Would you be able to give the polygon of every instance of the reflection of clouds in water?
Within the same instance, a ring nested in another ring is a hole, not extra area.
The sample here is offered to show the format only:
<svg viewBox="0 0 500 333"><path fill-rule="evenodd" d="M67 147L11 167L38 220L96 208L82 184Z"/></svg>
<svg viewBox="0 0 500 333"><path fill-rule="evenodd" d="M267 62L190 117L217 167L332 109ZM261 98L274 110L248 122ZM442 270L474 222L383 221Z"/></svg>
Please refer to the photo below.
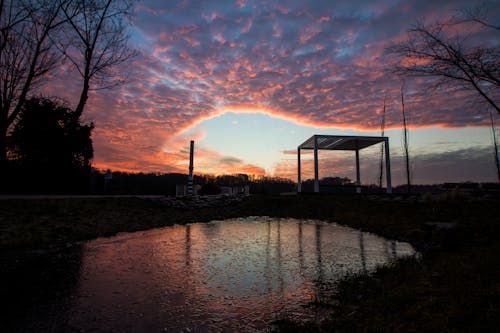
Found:
<svg viewBox="0 0 500 333"><path fill-rule="evenodd" d="M97 324L101 321L114 328L143 329L152 330L161 329L176 330L188 327L194 332L227 328L252 331L263 329L284 312L297 318L310 318L314 312L301 306L323 295L322 285L337 281L347 274L362 271L369 271L400 256L414 254L409 244L399 243L392 245L380 237L337 225L308 220L255 218L247 218L171 227L88 242L80 286L75 296L74 311L81 313L73 323L75 327L90 328L86 316L93 316Z"/></svg>

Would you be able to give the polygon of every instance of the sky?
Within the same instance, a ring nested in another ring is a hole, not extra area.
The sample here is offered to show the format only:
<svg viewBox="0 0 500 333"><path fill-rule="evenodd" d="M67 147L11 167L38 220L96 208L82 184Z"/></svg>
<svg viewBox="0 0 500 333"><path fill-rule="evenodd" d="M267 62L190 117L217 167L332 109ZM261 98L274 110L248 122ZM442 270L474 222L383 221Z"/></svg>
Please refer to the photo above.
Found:
<svg viewBox="0 0 500 333"><path fill-rule="evenodd" d="M85 119L95 123L94 140L95 157L93 163L96 168L135 172L188 172L189 140L195 140L195 174L243 173L296 179L296 147L314 134L361 135L380 135L381 112L386 99L386 134L390 138L393 184L404 183L400 90L403 79L390 72L398 59L386 52L388 47L407 38L407 30L419 20L431 22L455 15L461 10L483 2L466 0L389 0L265 1L238 0L222 1L159 1L147 0L138 2L130 19L130 45L138 50L137 56L119 68L120 75L127 78L125 85L109 90L99 90L91 93L84 115ZM460 181L496 181L488 107L473 94L463 91L428 90L428 82L421 78L406 78L404 84L405 104L410 126L410 152L413 182L424 184ZM336 176L354 178L354 152L320 151L320 177ZM55 75L45 94L56 94L76 104L78 84L70 67L64 67ZM375 146L361 151L361 182L368 184L377 182L380 147ZM313 178L311 154L303 157L303 179ZM474 31L467 31L467 36L476 43L499 43L498 36L478 39ZM494 1L489 13L500 13L500 2Z"/></svg>

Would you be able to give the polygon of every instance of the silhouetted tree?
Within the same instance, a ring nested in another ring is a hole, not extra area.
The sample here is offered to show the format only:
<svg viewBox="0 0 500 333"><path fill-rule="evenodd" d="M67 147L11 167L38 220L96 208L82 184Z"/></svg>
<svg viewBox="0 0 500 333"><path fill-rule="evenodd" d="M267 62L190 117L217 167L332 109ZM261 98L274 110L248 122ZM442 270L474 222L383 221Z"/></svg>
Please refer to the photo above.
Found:
<svg viewBox="0 0 500 333"><path fill-rule="evenodd" d="M476 43L468 43L468 35L472 28L465 25L473 25L472 29L477 29L491 34L490 41L499 38L500 29L499 25L488 23L487 14L493 12L485 5L463 11L462 15L444 22L438 22L431 24L419 22L408 31L408 40L391 47L390 51L402 57L401 64L395 69L399 74L418 76L431 76L438 79L437 84L451 84L452 86L474 91L495 110L500 113L498 94L500 86L500 52L499 43L484 43L480 46Z"/></svg>
<svg viewBox="0 0 500 333"><path fill-rule="evenodd" d="M220 175L216 177L215 182L217 184L221 186L234 186L245 185L249 182L249 177L245 174L236 174L234 175Z"/></svg>
<svg viewBox="0 0 500 333"><path fill-rule="evenodd" d="M296 184L289 179L277 177L270 177L264 176L253 179L249 181L250 193L254 194L259 193L264 193L268 194L273 193L290 192L294 191Z"/></svg>
<svg viewBox="0 0 500 333"><path fill-rule="evenodd" d="M71 62L82 77L82 89L78 103L75 108L77 119L81 116L90 90L108 88L124 81L116 72L116 66L136 53L127 46L128 37L126 33L124 17L132 6L133 0L0 0L0 168L6 163L6 139L21 110L26 99L33 95L41 84L45 83L47 74L54 70L62 59Z"/></svg>
<svg viewBox="0 0 500 333"><path fill-rule="evenodd" d="M320 185L333 186L343 186L352 184L352 180L346 177L325 177L320 180Z"/></svg>
<svg viewBox="0 0 500 333"><path fill-rule="evenodd" d="M42 98L33 98L26 101L10 137L10 155L13 161L18 167L27 189L46 192L63 191L67 192L86 191L87 181L90 171L93 152L91 133L93 129L93 124L82 125L78 117L72 109L60 102Z"/></svg>
<svg viewBox="0 0 500 333"><path fill-rule="evenodd" d="M475 91L480 98L500 115L500 45L498 41L500 34L500 25L493 20L490 15L498 15L498 4L491 2L472 7L461 11L459 15L445 21L428 24L419 22L408 31L408 40L388 49L402 58L400 65L396 67L396 72L404 75L436 77L434 86L447 85L456 88ZM470 31L475 31L476 35L480 33L487 35L484 42L470 41ZM498 152L494 138L495 161L497 170L500 176L498 162Z"/></svg>
<svg viewBox="0 0 500 333"><path fill-rule="evenodd" d="M72 29L66 31L68 44L63 43L61 48L67 58L74 66L82 78L82 88L78 104L75 109L76 115L81 116L88 98L89 91L93 90L110 88L123 83L123 78L118 74L116 67L136 54L136 51L127 46L128 39L124 17L129 11L133 4L134 0L69 0L64 3L63 12Z"/></svg>
<svg viewBox="0 0 500 333"><path fill-rule="evenodd" d="M356 189L354 184L350 178L346 177L341 177L335 176L337 177L326 177L319 180L320 187L322 188L321 191L325 193L354 193ZM314 179L307 179L302 181L302 191L305 193L309 192L313 192L314 188Z"/></svg>
<svg viewBox="0 0 500 333"><path fill-rule="evenodd" d="M6 161L6 138L10 127L16 120L27 97L40 84L43 77L56 66L59 56L49 35L63 26L66 21L60 14L61 6L64 1L42 0L1 0L0 5L0 165Z"/></svg>

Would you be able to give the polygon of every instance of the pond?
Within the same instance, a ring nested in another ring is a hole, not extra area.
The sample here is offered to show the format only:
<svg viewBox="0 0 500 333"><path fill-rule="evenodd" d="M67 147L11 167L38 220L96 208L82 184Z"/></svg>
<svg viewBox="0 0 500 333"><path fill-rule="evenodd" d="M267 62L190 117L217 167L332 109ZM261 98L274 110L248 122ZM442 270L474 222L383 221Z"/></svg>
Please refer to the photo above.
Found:
<svg viewBox="0 0 500 333"><path fill-rule="evenodd" d="M62 327L65 331L202 332L251 332L267 330L274 320L284 318L303 320L314 319L322 315L318 309L308 305L312 302L328 297L332 291L331 285L348 274L373 271L376 266L389 263L401 257L416 254L409 244L390 240L335 224L312 220L280 219L264 217L250 217L168 227L142 232L120 234L114 237L97 239L86 243L67 260L61 255L43 259L43 254L37 260L36 271L31 274L37 282L17 281L11 285L31 285L32 291L16 292L19 302L23 305L22 297L29 297L24 303L23 320L30 329L58 330Z"/></svg>

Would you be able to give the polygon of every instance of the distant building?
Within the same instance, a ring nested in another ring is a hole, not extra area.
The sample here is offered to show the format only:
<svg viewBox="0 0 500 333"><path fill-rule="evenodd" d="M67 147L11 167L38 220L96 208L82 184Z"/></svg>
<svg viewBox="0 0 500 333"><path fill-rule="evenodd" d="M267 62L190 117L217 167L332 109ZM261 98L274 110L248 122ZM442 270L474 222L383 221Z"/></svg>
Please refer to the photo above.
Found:
<svg viewBox="0 0 500 333"><path fill-rule="evenodd" d="M193 188L193 193L189 193L188 189L188 185L182 184L177 184L176 187L176 197L182 197L190 195L198 195L199 190L200 192L201 186L199 185L194 185Z"/></svg>
<svg viewBox="0 0 500 333"><path fill-rule="evenodd" d="M221 191L221 194L226 195L236 196L237 195L245 195L245 196L249 195L249 185L242 185L238 186L222 186L220 187Z"/></svg>

